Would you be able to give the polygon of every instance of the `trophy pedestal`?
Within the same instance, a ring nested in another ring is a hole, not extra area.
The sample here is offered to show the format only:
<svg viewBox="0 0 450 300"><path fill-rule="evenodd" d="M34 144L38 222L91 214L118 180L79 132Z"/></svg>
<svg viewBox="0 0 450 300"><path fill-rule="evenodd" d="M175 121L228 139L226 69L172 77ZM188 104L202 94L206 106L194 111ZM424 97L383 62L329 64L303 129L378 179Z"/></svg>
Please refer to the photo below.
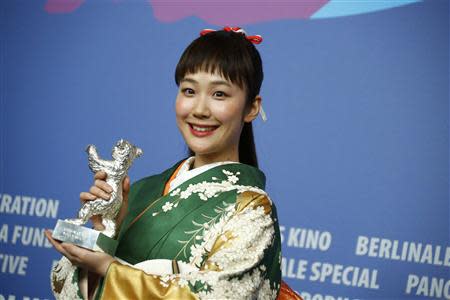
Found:
<svg viewBox="0 0 450 300"><path fill-rule="evenodd" d="M113 256L114 256L117 246L117 241L103 234L99 231L85 227L76 225L62 220L58 220L53 232L52 237L57 240L77 245L90 250L100 252L104 252Z"/></svg>

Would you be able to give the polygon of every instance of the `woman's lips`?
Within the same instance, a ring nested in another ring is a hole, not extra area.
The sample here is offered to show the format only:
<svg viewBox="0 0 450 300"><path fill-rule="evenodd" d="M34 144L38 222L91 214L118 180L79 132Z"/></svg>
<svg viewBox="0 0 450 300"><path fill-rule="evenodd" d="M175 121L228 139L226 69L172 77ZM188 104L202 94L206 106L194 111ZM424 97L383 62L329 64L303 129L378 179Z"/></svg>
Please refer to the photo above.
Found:
<svg viewBox="0 0 450 300"><path fill-rule="evenodd" d="M213 134L214 132L219 126L200 125L196 124L192 124L188 123L189 125L190 130L193 135L199 137L203 137L208 136Z"/></svg>

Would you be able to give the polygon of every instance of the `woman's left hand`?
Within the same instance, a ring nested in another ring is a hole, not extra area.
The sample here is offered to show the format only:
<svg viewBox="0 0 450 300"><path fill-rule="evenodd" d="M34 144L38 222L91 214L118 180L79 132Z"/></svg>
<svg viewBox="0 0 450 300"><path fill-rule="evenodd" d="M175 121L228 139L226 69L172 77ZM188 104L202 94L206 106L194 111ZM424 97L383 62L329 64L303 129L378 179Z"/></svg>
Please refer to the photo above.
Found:
<svg viewBox="0 0 450 300"><path fill-rule="evenodd" d="M47 238L57 251L66 257L71 261L73 265L86 269L91 272L95 273L101 276L105 276L110 265L115 259L111 256L105 253L100 252L96 252L85 249L72 244L58 242L52 238L50 230L46 230L45 234Z"/></svg>

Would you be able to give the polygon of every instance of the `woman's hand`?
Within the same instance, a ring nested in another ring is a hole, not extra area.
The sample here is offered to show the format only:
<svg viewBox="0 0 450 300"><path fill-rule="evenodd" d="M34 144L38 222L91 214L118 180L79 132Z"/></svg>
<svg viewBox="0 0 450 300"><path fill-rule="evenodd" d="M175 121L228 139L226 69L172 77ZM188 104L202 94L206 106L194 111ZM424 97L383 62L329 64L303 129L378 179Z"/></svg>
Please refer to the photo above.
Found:
<svg viewBox="0 0 450 300"><path fill-rule="evenodd" d="M57 251L59 252L70 260L72 264L85 269L89 271L97 274L101 276L105 276L110 265L115 259L111 256L105 253L91 251L71 244L58 242L52 238L50 230L46 230L45 234L47 238Z"/></svg>
<svg viewBox="0 0 450 300"><path fill-rule="evenodd" d="M82 203L100 198L105 200L109 200L111 196L113 190L111 186L106 182L107 175L105 171L100 171L94 174L94 185L90 187L89 192L80 192L80 199ZM119 228L126 214L127 209L128 205L128 195L130 187L130 181L129 176L126 176L123 181L122 192L123 199L121 208L116 219L117 228ZM101 216L97 215L92 217L91 219L94 229L101 231L105 229L104 228Z"/></svg>
<svg viewBox="0 0 450 300"><path fill-rule="evenodd" d="M45 232L47 238L54 247L59 252L70 260L72 264L88 270L101 276L105 276L109 266L115 259L111 256L105 253L91 251L72 244L57 241L53 239L51 231L47 230ZM103 171L99 171L94 176L94 185L90 188L89 192L84 192L80 193L80 199L82 203L100 198L107 200L111 199L112 187L106 182L107 174ZM123 181L122 186L123 194L122 192L123 199L121 208L116 218L117 229L119 228L126 214L128 205L128 195L130 187L130 181L129 176L126 176ZM95 229L100 231L104 230L101 216L97 215L92 217L91 220Z"/></svg>

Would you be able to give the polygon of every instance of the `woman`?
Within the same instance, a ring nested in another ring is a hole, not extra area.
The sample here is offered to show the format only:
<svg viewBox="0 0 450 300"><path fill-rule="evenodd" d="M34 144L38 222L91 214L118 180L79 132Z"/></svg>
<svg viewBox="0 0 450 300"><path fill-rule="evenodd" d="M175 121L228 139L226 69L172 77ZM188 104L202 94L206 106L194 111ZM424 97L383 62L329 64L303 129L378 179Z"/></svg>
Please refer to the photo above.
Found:
<svg viewBox="0 0 450 300"><path fill-rule="evenodd" d="M248 37L241 29L227 27L220 31L205 30L184 52L176 68L175 79L179 89L176 101L176 116L179 129L191 152L191 157L176 164L161 174L144 178L129 186L129 178L123 180L124 204L119 215L120 231L117 238L119 242L116 257L83 249L73 245L56 242L47 234L54 247L65 256L52 272L52 287L57 298L92 298L94 294L96 299L276 299L281 283L281 244L275 205L264 191L266 177L258 170L251 123L261 111L260 89L263 77L260 55L253 44L262 41L259 36ZM88 201L100 197L108 200L110 188L105 181L105 174L100 172L95 175L95 185L87 192L80 195L81 200ZM101 220L92 219L95 228L101 230Z"/></svg>

